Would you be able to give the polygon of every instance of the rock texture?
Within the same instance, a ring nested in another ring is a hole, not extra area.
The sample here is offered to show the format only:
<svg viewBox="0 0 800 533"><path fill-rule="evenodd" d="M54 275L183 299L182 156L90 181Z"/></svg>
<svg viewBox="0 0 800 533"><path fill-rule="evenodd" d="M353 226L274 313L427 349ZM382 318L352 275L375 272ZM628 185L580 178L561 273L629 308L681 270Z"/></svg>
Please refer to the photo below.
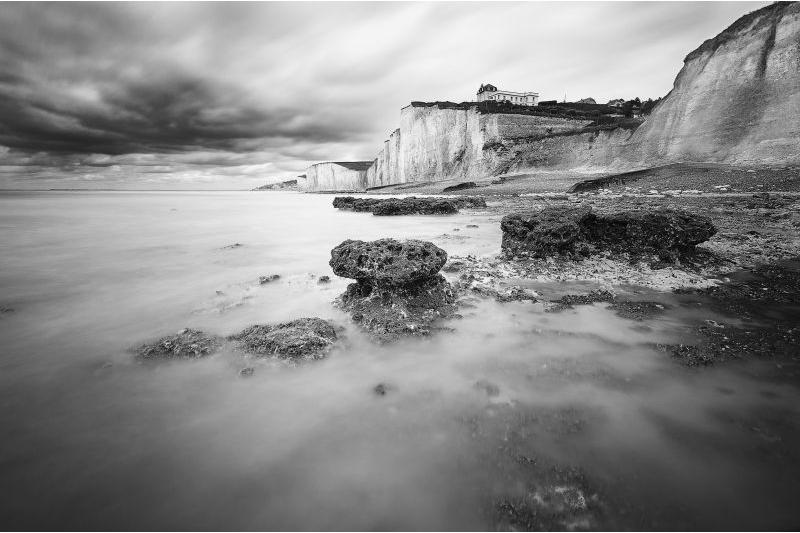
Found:
<svg viewBox="0 0 800 533"><path fill-rule="evenodd" d="M508 256L528 256L541 258L558 255L573 256L587 256L600 251L609 251L639 256L647 253L656 254L665 259L672 259L678 254L691 253L696 245L705 241L715 234L716 230L710 218L685 212L665 209L650 212L636 211L605 214L596 214L589 208L570 208L550 207L539 211L507 215L500 221L503 233L502 250Z"/></svg>
<svg viewBox="0 0 800 533"><path fill-rule="evenodd" d="M338 305L377 340L384 342L408 335L426 335L431 332L435 322L454 313L456 296L450 284L438 273L447 260L446 252L429 242L413 240L399 241L392 239L383 239L370 242L347 240L332 250L330 264L337 275L355 280L337 300Z"/></svg>
<svg viewBox="0 0 800 533"><path fill-rule="evenodd" d="M270 355L288 359L320 359L326 356L337 340L337 334L332 324L320 318L303 318L275 325L254 325L237 334L230 336L231 340L239 341L241 348L257 355Z"/></svg>
<svg viewBox="0 0 800 533"><path fill-rule="evenodd" d="M221 339L216 336L207 334L201 331L187 328L180 331L174 335L163 337L154 343L143 345L136 350L138 357L142 359L190 359L203 357L213 353L221 346Z"/></svg>
<svg viewBox="0 0 800 533"><path fill-rule="evenodd" d="M364 212L371 212L376 215L382 216L420 214L426 215L431 214L456 214L460 208L471 207L486 207L485 201L482 197L422 198L412 196L405 198L390 198L386 199L343 197L335 197L333 203L334 208Z"/></svg>
<svg viewBox="0 0 800 533"><path fill-rule="evenodd" d="M408 284L432 277L441 270L447 260L447 253L430 242L415 240L398 241L394 239L382 239L374 241L346 240L332 250L330 264L336 275L379 286L392 286Z"/></svg>
<svg viewBox="0 0 800 533"><path fill-rule="evenodd" d="M800 161L800 10L800 3L774 3L744 16L715 37L708 40L687 56L672 90L631 138L627 160L645 162L674 161L693 161L739 163L783 163Z"/></svg>

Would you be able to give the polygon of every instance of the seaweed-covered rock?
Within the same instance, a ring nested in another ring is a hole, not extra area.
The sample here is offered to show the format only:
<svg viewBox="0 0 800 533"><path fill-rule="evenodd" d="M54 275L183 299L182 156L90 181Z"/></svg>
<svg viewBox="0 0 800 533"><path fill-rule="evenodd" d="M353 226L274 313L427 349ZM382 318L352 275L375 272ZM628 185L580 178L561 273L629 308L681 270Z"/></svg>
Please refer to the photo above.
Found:
<svg viewBox="0 0 800 533"><path fill-rule="evenodd" d="M375 215L382 216L420 214L426 215L433 214L456 214L460 208L475 208L486 207L485 199L481 197L471 197L467 196L446 198L426 197L416 197L412 196L404 198L386 198L382 199L372 198L336 197L333 201L333 206L338 209L352 210L358 212L371 212Z"/></svg>
<svg viewBox="0 0 800 533"><path fill-rule="evenodd" d="M320 359L326 356L337 340L337 336L334 326L319 317L297 319L292 321L275 325L258 325L250 326L238 334L232 335L228 339L239 341L242 348L247 351L259 355L273 355L280 358L299 359Z"/></svg>
<svg viewBox="0 0 800 533"><path fill-rule="evenodd" d="M598 251L609 251L637 255L652 253L671 258L676 254L692 252L695 246L707 240L717 232L709 217L675 210L637 211L603 214L594 213L589 207L573 208L549 207L540 211L512 214L503 218L501 222L503 233L502 248L507 257L520 256L544 257L563 255L572 257L587 256Z"/></svg>
<svg viewBox="0 0 800 533"><path fill-rule="evenodd" d="M193 359L203 357L213 353L221 346L221 339L216 336L207 334L201 331L186 328L173 335L163 337L154 343L140 346L136 351L139 358L144 359Z"/></svg>
<svg viewBox="0 0 800 533"><path fill-rule="evenodd" d="M373 285L399 285L416 282L433 276L440 270L447 260L447 253L430 242L415 240L400 241L388 238L374 241L346 240L331 251L331 259L329 263L336 275L361 281Z"/></svg>
<svg viewBox="0 0 800 533"><path fill-rule="evenodd" d="M336 300L339 306L350 313L353 319L378 340L389 341L404 335L426 335L432 330L434 321L454 315L456 295L450 284L438 273L447 260L446 252L429 242L414 240L399 241L394 239L381 239L369 242L348 240L342 243L331 251L331 266L337 275L357 280Z"/></svg>
<svg viewBox="0 0 800 533"><path fill-rule="evenodd" d="M378 340L384 342L395 340L403 336L430 334L436 321L453 316L455 309L456 295L451 285L439 274L420 281L399 285L380 286L364 282L351 283L337 301L339 307L350 313L353 320Z"/></svg>

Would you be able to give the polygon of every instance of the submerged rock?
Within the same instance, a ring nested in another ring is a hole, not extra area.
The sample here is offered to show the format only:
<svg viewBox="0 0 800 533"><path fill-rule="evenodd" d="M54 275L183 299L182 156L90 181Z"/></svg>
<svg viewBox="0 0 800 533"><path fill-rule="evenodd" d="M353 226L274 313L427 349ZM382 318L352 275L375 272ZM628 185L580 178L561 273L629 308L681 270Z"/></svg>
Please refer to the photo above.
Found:
<svg viewBox="0 0 800 533"><path fill-rule="evenodd" d="M392 341L403 336L414 335L429 335L433 329L433 324L440 319L451 317L455 311L456 294L450 284L439 274L427 279L403 285L387 286L371 285L365 282L351 283L337 301L339 307L350 313L353 320L380 341Z"/></svg>
<svg viewBox="0 0 800 533"><path fill-rule="evenodd" d="M154 343L140 346L136 351L139 358L144 359L190 359L203 357L213 353L221 346L221 339L216 336L207 334L201 331L187 328L179 331L175 335L163 337Z"/></svg>
<svg viewBox="0 0 800 533"><path fill-rule="evenodd" d="M481 197L459 197L447 198L425 197L411 197L404 198L389 198L381 199L371 198L337 197L333 199L333 206L338 209L352 210L359 212L371 212L375 215L382 216L420 214L456 214L460 208L475 207L486 207L485 199Z"/></svg>
<svg viewBox="0 0 800 533"><path fill-rule="evenodd" d="M390 341L404 335L425 335L431 332L434 321L454 315L456 295L450 284L438 273L447 260L446 252L429 242L414 240L400 241L393 239L381 239L370 242L347 240L332 250L330 264L337 275L355 280L337 300L337 304L368 332L381 341Z"/></svg>
<svg viewBox="0 0 800 533"><path fill-rule="evenodd" d="M257 355L273 355L280 358L299 359L320 359L326 356L337 340L337 335L334 327L329 322L317 317L311 318L301 318L288 322L275 325L258 325L250 326L238 334L232 335L228 338L239 342L241 348Z"/></svg>
<svg viewBox="0 0 800 533"><path fill-rule="evenodd" d="M574 257L587 256L597 252L606 251L631 254L636 256L651 252L670 259L677 254L693 252L695 246L707 240L717 232L709 217L674 210L636 211L602 214L594 213L589 207L573 208L549 207L540 211L512 214L502 218L501 227L503 232L502 249L507 257L528 256L541 258L559 255Z"/></svg>
<svg viewBox="0 0 800 533"><path fill-rule="evenodd" d="M325 275L323 275L318 278L318 284L326 284L330 282L331 281L329 276Z"/></svg>
<svg viewBox="0 0 800 533"><path fill-rule="evenodd" d="M259 279L259 283L263 285L277 280L280 279L280 275L274 274L266 276L260 276Z"/></svg>
<svg viewBox="0 0 800 533"><path fill-rule="evenodd" d="M415 282L434 276L444 265L447 260L447 253L430 242L415 240L400 241L388 238L374 241L346 240L331 251L331 259L329 263L336 275L365 282L371 285L401 285Z"/></svg>

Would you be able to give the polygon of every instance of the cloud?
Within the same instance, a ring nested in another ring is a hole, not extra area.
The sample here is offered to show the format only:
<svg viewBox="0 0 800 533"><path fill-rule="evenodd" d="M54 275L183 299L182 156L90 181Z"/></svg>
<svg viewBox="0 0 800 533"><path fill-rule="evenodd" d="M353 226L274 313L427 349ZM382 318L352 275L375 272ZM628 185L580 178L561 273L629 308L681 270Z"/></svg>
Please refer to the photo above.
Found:
<svg viewBox="0 0 800 533"><path fill-rule="evenodd" d="M117 186L192 186L241 187L300 173L309 163L331 159L372 159L385 136L398 125L399 108L413 100L469 100L480 83L491 82L513 89L539 91L544 99L593 97L601 101L617 97L656 97L668 92L685 54L741 16L765 3L290 3L6 3L0 13L0 186L57 186L60 180L102 182Z"/></svg>

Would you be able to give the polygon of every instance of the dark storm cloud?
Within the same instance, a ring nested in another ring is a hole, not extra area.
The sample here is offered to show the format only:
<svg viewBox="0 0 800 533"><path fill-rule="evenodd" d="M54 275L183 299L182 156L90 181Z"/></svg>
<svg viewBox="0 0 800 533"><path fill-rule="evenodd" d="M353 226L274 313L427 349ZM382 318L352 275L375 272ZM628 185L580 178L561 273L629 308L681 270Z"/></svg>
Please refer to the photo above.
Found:
<svg viewBox="0 0 800 533"><path fill-rule="evenodd" d="M225 3L4 3L0 12L0 186L32 180L48 183L62 179L155 185L244 183L299 174L311 162L334 159L372 159L385 136L398 125L399 109L412 100L468 100L480 82L493 82L509 88L538 90L544 99L570 97L614 98L660 96L668 91L686 53L748 11L762 4L682 3L378 3Z"/></svg>

